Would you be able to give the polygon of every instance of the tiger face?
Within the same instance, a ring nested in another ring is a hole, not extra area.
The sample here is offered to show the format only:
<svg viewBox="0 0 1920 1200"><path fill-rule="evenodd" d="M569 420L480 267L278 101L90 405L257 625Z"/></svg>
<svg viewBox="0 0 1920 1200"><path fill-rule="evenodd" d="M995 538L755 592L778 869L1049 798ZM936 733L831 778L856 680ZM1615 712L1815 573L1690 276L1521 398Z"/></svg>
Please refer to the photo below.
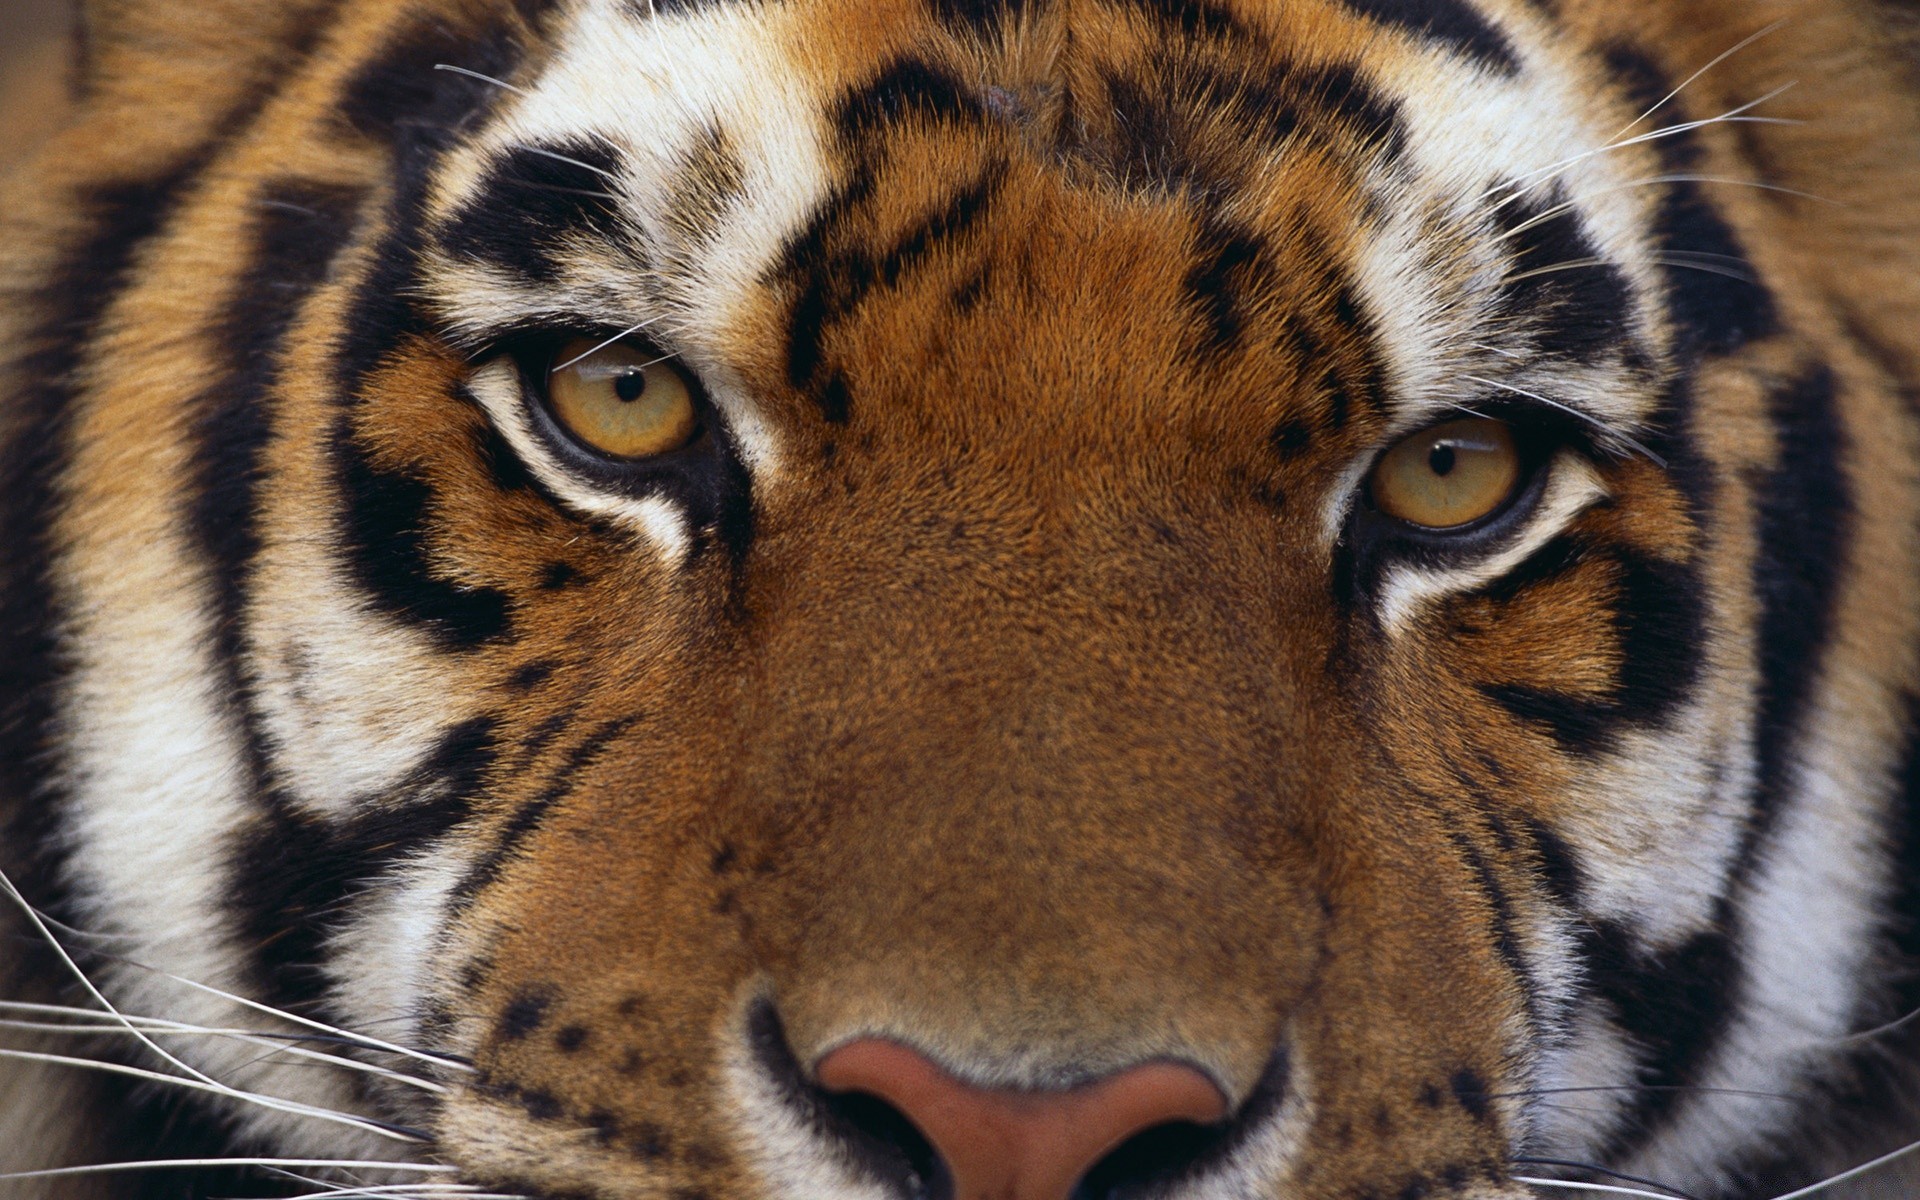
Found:
<svg viewBox="0 0 1920 1200"><path fill-rule="evenodd" d="M1867 1029L1912 1007L1906 699L1913 675L1919 130L1912 95L1853 7L1248 0L791 0L787 4L346 0L280 6L104 4L93 15L82 117L15 185L6 529L10 862L25 895L104 944L36 925L75 958L24 963L17 996L87 980L124 1012L210 1029L334 1031L321 1064L146 1024L103 1044L101 1059L194 1082L216 1145L289 1159L390 1164L403 1195L708 1200L1517 1199L1588 1183L1754 1196L1910 1136ZM118 1158L187 1158L143 1093L85 1117ZM22 1170L74 1162L39 1081L0 1111ZM171 1195L231 1195L176 1172Z"/></svg>

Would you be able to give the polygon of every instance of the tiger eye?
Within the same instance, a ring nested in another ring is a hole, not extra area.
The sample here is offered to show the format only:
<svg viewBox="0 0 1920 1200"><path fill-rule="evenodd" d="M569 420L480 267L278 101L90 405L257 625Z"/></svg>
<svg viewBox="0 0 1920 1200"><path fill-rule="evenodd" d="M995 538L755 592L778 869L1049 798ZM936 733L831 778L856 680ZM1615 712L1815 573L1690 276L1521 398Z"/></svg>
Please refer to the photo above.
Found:
<svg viewBox="0 0 1920 1200"><path fill-rule="evenodd" d="M1521 477L1520 458L1511 429L1504 422L1483 418L1467 418L1436 425L1405 438L1389 450L1374 467L1368 487L1375 507L1390 517L1424 528L1445 529L1468 525L1498 510L1513 493Z"/></svg>
<svg viewBox="0 0 1920 1200"><path fill-rule="evenodd" d="M556 355L548 377L547 394L554 415L573 437L593 450L616 458L637 459L663 455L691 444L702 430L691 382L678 368L643 346L622 342L602 347L592 338L579 338L564 345Z"/></svg>

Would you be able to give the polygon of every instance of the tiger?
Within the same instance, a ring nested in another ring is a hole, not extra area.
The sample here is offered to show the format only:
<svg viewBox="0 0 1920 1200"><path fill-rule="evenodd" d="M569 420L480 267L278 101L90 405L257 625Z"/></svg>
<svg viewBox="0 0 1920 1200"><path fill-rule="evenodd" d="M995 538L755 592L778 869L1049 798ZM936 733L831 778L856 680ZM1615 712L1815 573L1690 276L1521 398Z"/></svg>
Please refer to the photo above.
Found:
<svg viewBox="0 0 1920 1200"><path fill-rule="evenodd" d="M84 0L63 122L8 174L0 209L0 947L0 1194L25 1200L201 1200L265 1195L469 1200L1755 1200L1916 1195L1920 883L1920 12L1887 0Z"/></svg>

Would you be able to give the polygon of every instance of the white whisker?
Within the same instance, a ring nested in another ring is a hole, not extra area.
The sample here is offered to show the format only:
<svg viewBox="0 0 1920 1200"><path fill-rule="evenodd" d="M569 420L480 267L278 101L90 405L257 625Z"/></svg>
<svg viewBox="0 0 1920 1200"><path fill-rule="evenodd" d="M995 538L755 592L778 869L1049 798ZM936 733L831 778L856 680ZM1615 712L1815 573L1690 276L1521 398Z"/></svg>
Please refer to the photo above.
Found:
<svg viewBox="0 0 1920 1200"><path fill-rule="evenodd" d="M1615 134L1611 140L1616 140L1666 105L1688 87L1717 66L1749 46L1778 30L1788 22L1783 18L1768 25L1737 43L1694 72L1658 101Z"/></svg>
<svg viewBox="0 0 1920 1200"><path fill-rule="evenodd" d="M1916 1141L1862 1164L1831 1176L1816 1183L1772 1198L1772 1200L1800 1200L1872 1171L1920 1150L1920 1141Z"/></svg>
<svg viewBox="0 0 1920 1200"><path fill-rule="evenodd" d="M1671 1192L1660 1192L1617 1185L1555 1180L1533 1177L1514 1176L1513 1181L1531 1186L1593 1193L1650 1198L1654 1200L1677 1200Z"/></svg>
<svg viewBox="0 0 1920 1200"><path fill-rule="evenodd" d="M1517 353L1481 343L1469 343L1469 348L1478 350L1513 360L1519 360L1525 357Z"/></svg>
<svg viewBox="0 0 1920 1200"><path fill-rule="evenodd" d="M1753 278L1753 273L1740 268L1740 259L1731 259L1717 253L1698 253L1691 250L1672 250L1654 255L1652 260L1666 267L1679 267L1685 271L1698 271L1704 275L1716 275L1737 280L1746 284L1757 284L1757 278Z"/></svg>
<svg viewBox="0 0 1920 1200"><path fill-rule="evenodd" d="M277 1055L287 1055L332 1068L372 1075L435 1094L445 1094L450 1090L443 1085L385 1068L298 1045L282 1044L253 1030L204 1027L153 1018L129 1016L127 1021L157 1035L225 1039L265 1048L271 1053L253 1061L265 1061ZM95 1020L92 1024L23 1021L15 1019L0 1019L0 1028L90 1037L106 1034L124 1034L129 1031L114 1023Z"/></svg>
<svg viewBox="0 0 1920 1200"><path fill-rule="evenodd" d="M436 1181L375 1186L357 1183L342 1183L314 1178L290 1171L274 1170L270 1174L281 1176L322 1190L308 1194L315 1196L390 1197L417 1197L428 1200L438 1197L458 1197L462 1200L521 1200L521 1197L486 1191L482 1186Z"/></svg>
<svg viewBox="0 0 1920 1200"><path fill-rule="evenodd" d="M617 174L577 159L532 145L516 145L514 149L580 168L618 185L625 183Z"/></svg>
<svg viewBox="0 0 1920 1200"><path fill-rule="evenodd" d="M1465 379L1531 399L1568 414L1591 425L1608 437L1616 440L1638 452L1664 470L1668 465L1666 460L1632 437L1611 428L1594 416L1564 403L1532 391L1491 379L1472 375L1464 375Z"/></svg>
<svg viewBox="0 0 1920 1200"><path fill-rule="evenodd" d="M448 1165L354 1160L231 1157L219 1158L155 1160L82 1166L0 1174L0 1181L97 1175L145 1170L238 1167L283 1167L309 1169L376 1170L426 1174L453 1174L458 1169Z"/></svg>
<svg viewBox="0 0 1920 1200"><path fill-rule="evenodd" d="M452 64L436 63L433 69L437 71L445 71L471 78L523 96L530 94L527 90L486 74Z"/></svg>
<svg viewBox="0 0 1920 1200"><path fill-rule="evenodd" d="M1836 207L1846 207L1842 202L1810 192L1754 180L1694 173L1670 173L1644 177L1608 187L1595 189L1585 194L1584 199L1645 187L1677 183L1701 183L1745 187L1793 196ZM1554 205L1502 232L1492 240L1496 242L1506 241L1555 218L1566 212L1580 210L1581 201L1566 200Z"/></svg>
<svg viewBox="0 0 1920 1200"><path fill-rule="evenodd" d="M1721 123L1748 122L1795 124L1800 122L1777 118L1750 117L1745 114L1792 89L1798 81L1785 84L1754 100L1714 117L1678 123L1622 140L1616 140L1493 186L1483 193L1483 198L1490 198L1504 189L1511 193L1492 207L1496 210L1519 199L1534 183L1546 181L1589 159L1625 148L1676 136Z"/></svg>
<svg viewBox="0 0 1920 1200"><path fill-rule="evenodd" d="M553 367L552 371L557 372L571 367L612 346L622 340L658 322L663 317L657 316L641 322L611 337L569 360Z"/></svg>
<svg viewBox="0 0 1920 1200"><path fill-rule="evenodd" d="M100 956L257 1012L324 1034L336 1037L365 1049L380 1050L438 1067L471 1072L474 1068L453 1058L407 1047L367 1035L339 1028L170 973L137 961L113 955Z"/></svg>
<svg viewBox="0 0 1920 1200"><path fill-rule="evenodd" d="M1869 1040L1900 1030L1920 1019L1920 1008L1881 1025L1833 1039L1831 1044L1845 1044L1858 1041ZM1822 1044L1816 1040L1815 1045Z"/></svg>
<svg viewBox="0 0 1920 1200"><path fill-rule="evenodd" d="M349 1126L403 1143L424 1144L429 1139L363 1118L242 1090L217 1082L208 1082L120 1064L62 1055L0 1048L0 1058L65 1066L140 1079L185 1089L206 1092L273 1110Z"/></svg>
<svg viewBox="0 0 1920 1200"><path fill-rule="evenodd" d="M662 60L666 63L667 72L673 82L674 87L684 96L691 95L679 73L673 59L670 56ZM652 21L658 23L658 14L655 0L647 0L649 16Z"/></svg>
<svg viewBox="0 0 1920 1200"><path fill-rule="evenodd" d="M0 888L24 913L53 950L61 962L76 978L91 998L116 1019L140 1042L164 1060L213 1088L232 1091L227 1087L175 1057L138 1031L97 987L54 935L38 911L18 890L4 871L0 871Z"/></svg>

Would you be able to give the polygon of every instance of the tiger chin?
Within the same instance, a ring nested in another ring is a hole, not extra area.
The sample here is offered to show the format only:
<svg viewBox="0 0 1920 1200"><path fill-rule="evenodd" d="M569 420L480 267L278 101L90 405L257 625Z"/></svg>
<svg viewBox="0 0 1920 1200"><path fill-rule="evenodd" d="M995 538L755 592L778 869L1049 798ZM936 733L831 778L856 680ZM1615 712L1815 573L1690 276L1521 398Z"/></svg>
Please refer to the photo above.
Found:
<svg viewBox="0 0 1920 1200"><path fill-rule="evenodd" d="M1920 78L1899 6L1820 0L90 0L74 54L72 118L8 182L0 209L0 901L0 1196L111 1200L294 1196L604 1200L1482 1200L1621 1195L1727 1200L1915 1194L1912 1012L1920 1007Z"/></svg>

